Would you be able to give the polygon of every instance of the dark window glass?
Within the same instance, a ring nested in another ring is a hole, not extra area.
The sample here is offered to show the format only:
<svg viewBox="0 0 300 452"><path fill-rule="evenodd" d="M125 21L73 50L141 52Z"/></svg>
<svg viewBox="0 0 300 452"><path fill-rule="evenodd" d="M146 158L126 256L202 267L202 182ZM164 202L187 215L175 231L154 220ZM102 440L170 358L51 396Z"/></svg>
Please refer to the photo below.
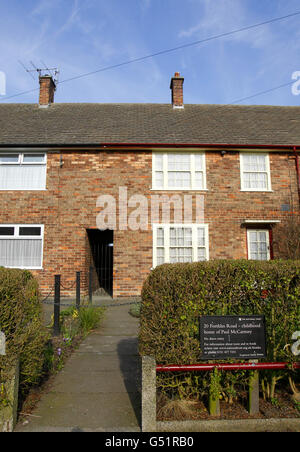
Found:
<svg viewBox="0 0 300 452"><path fill-rule="evenodd" d="M13 236L14 234L14 227L0 227L0 236Z"/></svg>
<svg viewBox="0 0 300 452"><path fill-rule="evenodd" d="M21 236L41 236L41 227L20 227L19 234Z"/></svg>

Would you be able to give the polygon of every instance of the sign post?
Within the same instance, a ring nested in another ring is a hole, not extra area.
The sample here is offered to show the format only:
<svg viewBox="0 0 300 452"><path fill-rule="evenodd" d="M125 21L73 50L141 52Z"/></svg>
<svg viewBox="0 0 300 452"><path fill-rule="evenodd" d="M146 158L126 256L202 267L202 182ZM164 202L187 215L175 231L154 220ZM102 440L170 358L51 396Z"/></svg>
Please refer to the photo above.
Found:
<svg viewBox="0 0 300 452"><path fill-rule="evenodd" d="M265 323L264 316L252 315L254 316L202 316L200 319L200 343L202 354L202 359L210 360L237 359L244 359L257 364L259 358L266 358L266 346ZM249 379L249 388L248 407L251 415L259 413L259 372L254 370ZM219 402L214 394L214 400L209 399L210 411L212 415L220 415Z"/></svg>
<svg viewBox="0 0 300 452"><path fill-rule="evenodd" d="M6 354L6 339L5 335L1 330L0 332L0 354L1 356L5 356Z"/></svg>
<svg viewBox="0 0 300 452"><path fill-rule="evenodd" d="M253 371L252 370L252 374L249 378L249 382L248 401L248 410L250 414L251 415L258 414L259 412L259 373L257 370ZM253 363L257 363L259 361L257 360L252 360Z"/></svg>

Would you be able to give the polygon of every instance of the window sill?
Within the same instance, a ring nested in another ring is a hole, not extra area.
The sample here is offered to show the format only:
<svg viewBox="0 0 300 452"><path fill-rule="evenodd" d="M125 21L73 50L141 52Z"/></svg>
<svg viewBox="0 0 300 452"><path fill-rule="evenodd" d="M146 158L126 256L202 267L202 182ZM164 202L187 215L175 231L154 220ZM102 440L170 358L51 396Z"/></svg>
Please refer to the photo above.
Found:
<svg viewBox="0 0 300 452"><path fill-rule="evenodd" d="M196 192L209 191L209 189L191 188L150 188L150 191L158 191L162 192L163 191L172 192L176 191L185 192Z"/></svg>
<svg viewBox="0 0 300 452"><path fill-rule="evenodd" d="M10 192L16 191L20 192L21 191L25 192L36 191L47 191L47 189L46 188L42 189L1 189L0 187L0 192L5 192L12 191Z"/></svg>
<svg viewBox="0 0 300 452"><path fill-rule="evenodd" d="M240 192L256 193L272 193L275 191L273 190L263 190L247 189L240 189Z"/></svg>
<svg viewBox="0 0 300 452"><path fill-rule="evenodd" d="M30 267L14 266L4 266L4 268L11 269L27 270L32 271L40 270L44 270L44 268L42 267Z"/></svg>

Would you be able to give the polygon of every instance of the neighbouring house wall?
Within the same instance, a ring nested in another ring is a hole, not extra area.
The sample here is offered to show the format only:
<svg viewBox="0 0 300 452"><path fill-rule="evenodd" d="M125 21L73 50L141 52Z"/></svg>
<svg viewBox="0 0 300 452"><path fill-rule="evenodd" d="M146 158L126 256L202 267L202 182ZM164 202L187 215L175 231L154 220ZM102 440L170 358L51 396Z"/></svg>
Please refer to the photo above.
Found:
<svg viewBox="0 0 300 452"><path fill-rule="evenodd" d="M1 210L0 215L0 224L41 224L45 225L43 269L34 272L39 278L43 294L47 294L53 286L54 274L62 274L62 285L67 288L75 282L75 271L82 271L83 275L82 291L87 291L87 273L90 262L90 253L86 230L97 228L96 219L101 208L96 206L97 198L102 195L112 195L118 203L120 187L127 188L128 199L133 195L142 195L147 198L149 207L148 214L149 229L145 231L123 230L116 229L114 233L114 297L139 296L142 285L152 266L152 236L150 210L150 197L154 194L183 194L179 192L159 191L152 191L152 151L82 151L78 150L59 153L48 153L47 170L47 191L0 191ZM247 258L247 248L246 229L241 225L244 219L282 220L291 213L282 210L282 205L289 204L294 211L299 205L295 165L294 160L285 153L270 153L272 192L240 192L240 161L238 152L228 152L222 157L220 152L208 151L206 157L207 191L192 191L183 193L204 196L204 223L209 225L209 249L210 259L231 258ZM63 295L74 295L75 287L68 290L63 288ZM119 222L119 213L117 208L117 226ZM133 208L128 208L128 215L132 212Z"/></svg>

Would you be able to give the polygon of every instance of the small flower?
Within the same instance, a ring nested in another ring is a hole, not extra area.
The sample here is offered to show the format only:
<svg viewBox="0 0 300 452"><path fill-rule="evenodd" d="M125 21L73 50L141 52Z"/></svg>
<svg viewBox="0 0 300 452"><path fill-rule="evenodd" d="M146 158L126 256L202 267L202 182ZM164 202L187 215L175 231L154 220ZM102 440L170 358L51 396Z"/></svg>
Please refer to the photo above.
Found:
<svg viewBox="0 0 300 452"><path fill-rule="evenodd" d="M63 340L66 345L70 345L72 341L73 340L69 337L64 337Z"/></svg>
<svg viewBox="0 0 300 452"><path fill-rule="evenodd" d="M58 348L57 351L58 356L60 356L62 352L62 349L60 348Z"/></svg>
<svg viewBox="0 0 300 452"><path fill-rule="evenodd" d="M73 319L76 319L78 316L78 310L74 310L74 311L72 315Z"/></svg>

